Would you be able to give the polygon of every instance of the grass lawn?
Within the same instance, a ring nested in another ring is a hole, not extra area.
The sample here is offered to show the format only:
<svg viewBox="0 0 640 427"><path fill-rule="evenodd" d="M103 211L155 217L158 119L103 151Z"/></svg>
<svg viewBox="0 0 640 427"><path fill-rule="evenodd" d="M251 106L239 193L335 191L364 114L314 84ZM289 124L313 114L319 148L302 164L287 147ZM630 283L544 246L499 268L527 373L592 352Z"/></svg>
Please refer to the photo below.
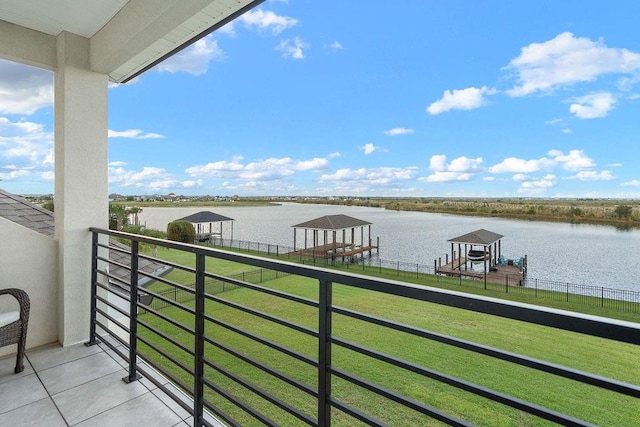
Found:
<svg viewBox="0 0 640 427"><path fill-rule="evenodd" d="M422 328L636 384L640 384L640 348L528 324L348 287L335 284L332 302L336 305ZM341 316L333 315L333 336L353 342L557 410L597 424L614 426L637 425L640 401L500 361ZM485 400L443 384L390 366L334 345L332 365L419 401L479 425L502 426L534 426L551 424L497 403ZM224 372L230 372L248 380L315 418L316 399L268 375L211 344L206 345L206 355L219 369L207 368L206 378L268 415L274 422L284 425L304 424L232 381ZM215 301L207 301L206 311L208 315L296 351L316 360L317 344L315 338L242 312ZM317 380L315 368L210 322L206 324L207 336L315 388ZM333 376L332 391L333 396L392 425L441 425L436 422ZM241 288L219 294L219 298L241 304L316 330L317 313L314 308ZM266 282L262 285L317 301L317 283L295 275ZM144 314L140 319L164 331L189 348L193 348L193 336L150 314ZM206 399L245 425L260 425L256 420L236 409L213 390L208 389ZM139 333L189 365L193 357L141 327ZM191 375L160 357L146 345L140 345L143 357L158 361L189 385L193 382ZM223 274L232 274L248 267L222 261L207 260L207 270ZM186 325L193 325L193 314L174 308L165 308L162 313ZM158 257L193 266L193 255L181 253L178 261L172 251L160 250ZM353 418L334 409L333 418L335 425L360 425ZM182 283L193 283L191 274L174 270L172 279ZM437 284L468 292L466 287L461 289L456 280L449 284L442 280ZM503 294L512 298L525 298L525 302L540 303L541 299L528 301L524 295ZM596 315L598 307L579 305L582 309ZM559 303L558 308L574 309ZM477 293L488 292L478 288Z"/></svg>

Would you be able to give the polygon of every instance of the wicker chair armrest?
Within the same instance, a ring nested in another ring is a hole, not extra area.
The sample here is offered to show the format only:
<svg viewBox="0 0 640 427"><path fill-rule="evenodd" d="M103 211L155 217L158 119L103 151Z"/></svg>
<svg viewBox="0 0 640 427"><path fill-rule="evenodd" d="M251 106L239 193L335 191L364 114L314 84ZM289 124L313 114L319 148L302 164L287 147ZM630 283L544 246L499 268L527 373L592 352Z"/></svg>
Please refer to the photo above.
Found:
<svg viewBox="0 0 640 427"><path fill-rule="evenodd" d="M28 294L24 291L20 289L16 288L8 288L4 289L0 289L0 295L10 295L14 297L18 301L20 308L20 317L24 324L28 323L30 308L30 300Z"/></svg>

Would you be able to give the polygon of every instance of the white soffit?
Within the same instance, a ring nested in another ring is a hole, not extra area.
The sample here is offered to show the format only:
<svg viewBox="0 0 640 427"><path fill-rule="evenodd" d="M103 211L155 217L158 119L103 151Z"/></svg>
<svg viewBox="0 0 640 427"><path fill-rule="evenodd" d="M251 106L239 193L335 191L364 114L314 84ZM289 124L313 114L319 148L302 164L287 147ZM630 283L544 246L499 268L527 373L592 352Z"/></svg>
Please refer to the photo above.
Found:
<svg viewBox="0 0 640 427"><path fill-rule="evenodd" d="M0 19L31 29L55 36L64 30L87 38L91 37L107 23L129 0L1 0L0 5Z"/></svg>
<svg viewBox="0 0 640 427"><path fill-rule="evenodd" d="M261 3L251 0L217 0L211 2L199 12L193 15L181 24L177 26L126 62L109 73L111 79L117 82L126 80L140 71L154 64L159 59L213 27L225 22L243 9L249 7L252 3L256 4Z"/></svg>
<svg viewBox="0 0 640 427"><path fill-rule="evenodd" d="M0 20L56 37L63 31L69 32L89 39L92 47L91 68L95 71L106 74L115 82L123 82L151 67L203 35L233 19L243 12L259 4L265 0L0 0Z"/></svg>

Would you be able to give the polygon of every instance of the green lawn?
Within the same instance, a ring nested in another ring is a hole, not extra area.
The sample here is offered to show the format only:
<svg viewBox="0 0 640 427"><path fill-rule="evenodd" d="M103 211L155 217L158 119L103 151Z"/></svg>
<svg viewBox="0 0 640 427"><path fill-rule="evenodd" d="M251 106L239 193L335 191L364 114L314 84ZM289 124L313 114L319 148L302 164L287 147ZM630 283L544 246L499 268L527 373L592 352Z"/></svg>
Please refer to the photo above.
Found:
<svg viewBox="0 0 640 427"><path fill-rule="evenodd" d="M477 342L640 385L640 348L528 324L334 284L334 305L390 319L395 321ZM475 354L340 316L333 315L333 335L472 382L573 415L599 425L621 426L637 424L640 401ZM334 346L332 365L419 401L479 425L502 426L552 425L504 406ZM207 301L206 312L211 316L316 359L317 344L314 338L241 312L214 301ZM316 370L311 366L208 322L206 326L207 335L243 354L259 360L312 387L316 386ZM247 379L315 418L315 399L209 344L206 349L207 358L226 370ZM332 393L335 397L392 425L440 425L435 422L334 377ZM217 296L314 329L317 328L317 313L313 308L244 289L236 289ZM290 417L270 403L241 387L219 372L208 368L206 378L267 414L277 423L284 425L303 425L300 421ZM317 300L317 284L311 280L295 276L286 276L261 285ZM140 317L192 349L194 339L188 334L149 314ZM244 425L260 425L256 420L234 408L216 393L209 389L206 399L238 419ZM139 332L189 365L192 357L142 327ZM141 345L142 357L157 360L190 385L193 381L189 374L157 356L151 349ZM240 265L208 259L207 270L227 274L237 273ZM166 308L162 312L186 325L193 325L193 315L175 308ZM359 425L352 417L334 410L334 425ZM181 254L184 258L177 261L171 251L161 251L158 256L191 266L193 254ZM173 280L192 283L192 279L175 270ZM439 286L447 285L467 292L452 282L440 281ZM581 306L591 312L598 307ZM561 304L560 308L573 309ZM478 288L477 293L487 292Z"/></svg>

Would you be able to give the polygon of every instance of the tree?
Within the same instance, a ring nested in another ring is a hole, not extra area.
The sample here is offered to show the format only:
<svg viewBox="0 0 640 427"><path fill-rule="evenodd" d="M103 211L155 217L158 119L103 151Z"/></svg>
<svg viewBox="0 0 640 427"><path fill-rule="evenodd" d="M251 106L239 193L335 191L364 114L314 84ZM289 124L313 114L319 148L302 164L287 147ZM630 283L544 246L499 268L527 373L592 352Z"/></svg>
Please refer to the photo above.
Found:
<svg viewBox="0 0 640 427"><path fill-rule="evenodd" d="M54 202L52 201L47 201L42 204L42 208L43 208L52 212L54 212Z"/></svg>
<svg viewBox="0 0 640 427"><path fill-rule="evenodd" d="M109 205L109 228L115 230L122 230L122 228L128 225L128 216L126 212L125 206L119 204L111 203Z"/></svg>
<svg viewBox="0 0 640 427"><path fill-rule="evenodd" d="M615 208L614 212L617 217L621 219L630 219L632 215L632 210L633 210L632 206L626 205L619 205Z"/></svg>
<svg viewBox="0 0 640 427"><path fill-rule="evenodd" d="M167 229L167 239L169 240L193 244L195 240L195 229L192 223L182 220L178 220L172 222L168 224Z"/></svg>

